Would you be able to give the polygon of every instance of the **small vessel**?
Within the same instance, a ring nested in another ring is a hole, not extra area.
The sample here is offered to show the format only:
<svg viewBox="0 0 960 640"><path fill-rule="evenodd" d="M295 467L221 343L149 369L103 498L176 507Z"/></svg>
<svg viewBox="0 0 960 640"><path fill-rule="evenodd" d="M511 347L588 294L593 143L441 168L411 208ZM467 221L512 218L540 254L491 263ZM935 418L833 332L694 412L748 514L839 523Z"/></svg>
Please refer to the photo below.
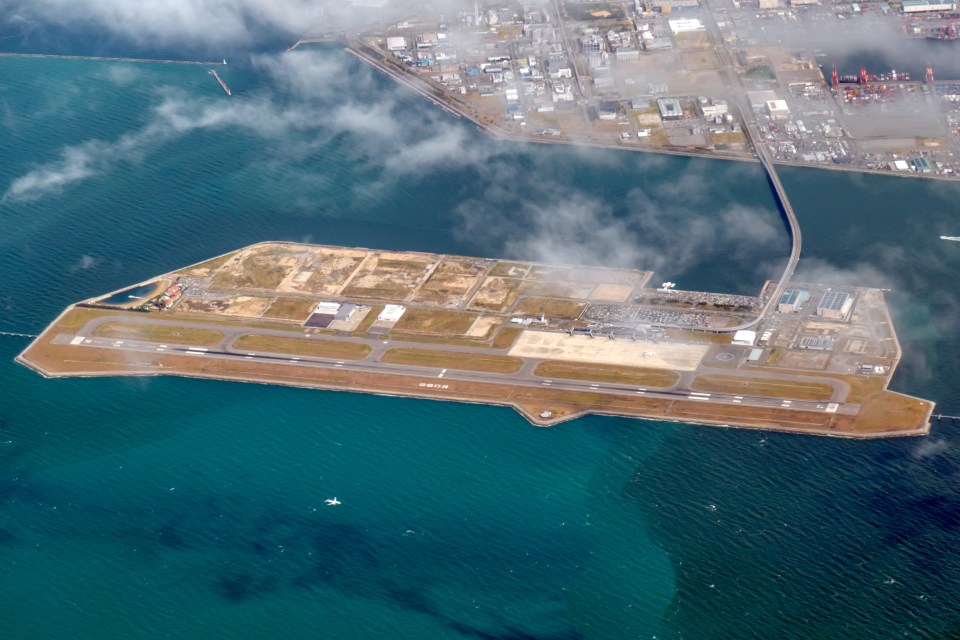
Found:
<svg viewBox="0 0 960 640"><path fill-rule="evenodd" d="M940 239L945 240L952 241L956 241L960 242L960 236L940 236Z"/></svg>

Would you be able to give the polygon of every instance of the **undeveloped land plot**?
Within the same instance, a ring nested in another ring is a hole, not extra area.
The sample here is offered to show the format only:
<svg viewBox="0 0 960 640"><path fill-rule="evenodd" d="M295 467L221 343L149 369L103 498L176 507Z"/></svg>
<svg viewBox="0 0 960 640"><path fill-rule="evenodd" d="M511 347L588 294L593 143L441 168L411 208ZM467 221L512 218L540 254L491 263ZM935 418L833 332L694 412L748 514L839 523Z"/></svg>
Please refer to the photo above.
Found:
<svg viewBox="0 0 960 640"><path fill-rule="evenodd" d="M472 290L488 267L489 263L481 261L443 260L431 274L426 282L422 285L414 299L418 303L432 303L444 307L453 308L461 305L466 294Z"/></svg>
<svg viewBox="0 0 960 640"><path fill-rule="evenodd" d="M274 245L261 245L244 250L229 258L223 266L219 268L213 277L214 286L225 289L266 289L275 290L296 263L296 259L284 259Z"/></svg>
<svg viewBox="0 0 960 640"><path fill-rule="evenodd" d="M185 311L243 317L260 317L272 303L270 298L247 296L235 296L219 299L185 298L178 307L178 311Z"/></svg>
<svg viewBox="0 0 960 640"><path fill-rule="evenodd" d="M343 296L373 299L384 301L402 301L419 285L433 264L434 256L412 253L382 253L370 255L342 292Z"/></svg>
<svg viewBox="0 0 960 640"><path fill-rule="evenodd" d="M485 338L491 335L500 327L503 322L502 318L494 316L488 316L484 317L478 317L468 331L466 335L469 337L481 338Z"/></svg>
<svg viewBox="0 0 960 640"><path fill-rule="evenodd" d="M562 334L528 330L523 332L509 352L511 356L526 357L549 360L560 360L686 371L694 371L709 349L707 344L683 344L646 341L609 340L604 338L591 338L587 336Z"/></svg>
<svg viewBox="0 0 960 640"><path fill-rule="evenodd" d="M595 286L591 283L563 281L561 280L537 281L525 280L520 287L520 292L525 295L545 297L560 298L588 299Z"/></svg>
<svg viewBox="0 0 960 640"><path fill-rule="evenodd" d="M518 314L537 316L541 314L549 318L570 319L577 319L587 304L565 300L558 300L550 298L528 297L521 299L513 311Z"/></svg>
<svg viewBox="0 0 960 640"><path fill-rule="evenodd" d="M487 277L469 304L469 308L502 312L506 311L516 300L519 294L520 280L497 277Z"/></svg>
<svg viewBox="0 0 960 640"><path fill-rule="evenodd" d="M291 281L289 290L321 295L334 295L338 293L366 256L367 252L355 250L343 250L321 249L313 256L313 260L303 266L303 270Z"/></svg>
<svg viewBox="0 0 960 640"><path fill-rule="evenodd" d="M471 313L438 310L408 309L394 326L394 331L446 336L451 335L464 335L469 331L477 318L477 314Z"/></svg>
<svg viewBox="0 0 960 640"><path fill-rule="evenodd" d="M369 252L357 249L322 247L274 243L255 246L228 257L215 273L213 279L216 287L226 289L268 289L291 293L307 293L319 295L332 295L338 292Z"/></svg>
<svg viewBox="0 0 960 640"><path fill-rule="evenodd" d="M263 317L270 318L284 319L298 321L303 321L307 319L317 304L317 300L297 298L279 298L273 302L267 310L263 313Z"/></svg>
<svg viewBox="0 0 960 640"><path fill-rule="evenodd" d="M523 278L529 272L531 265L525 263L501 262L496 263L489 273L492 276L498 276L514 278Z"/></svg>

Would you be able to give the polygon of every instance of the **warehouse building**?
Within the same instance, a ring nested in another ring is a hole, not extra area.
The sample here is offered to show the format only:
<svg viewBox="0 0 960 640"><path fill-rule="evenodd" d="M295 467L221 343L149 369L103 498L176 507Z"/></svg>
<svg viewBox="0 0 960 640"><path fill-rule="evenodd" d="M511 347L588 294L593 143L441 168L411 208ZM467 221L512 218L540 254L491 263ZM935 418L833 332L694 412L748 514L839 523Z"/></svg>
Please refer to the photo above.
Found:
<svg viewBox="0 0 960 640"><path fill-rule="evenodd" d="M905 14L932 12L949 12L954 10L954 3L942 2L937 2L930 0L904 0L901 4L901 12Z"/></svg>
<svg viewBox="0 0 960 640"><path fill-rule="evenodd" d="M823 296L817 308L817 315L821 317L836 319L844 319L847 315L852 307L853 299L848 293L840 291L827 291Z"/></svg>
<svg viewBox="0 0 960 640"><path fill-rule="evenodd" d="M810 298L809 292L797 289L788 289L782 295L778 303L778 311L781 313L793 313L799 311L804 303Z"/></svg>

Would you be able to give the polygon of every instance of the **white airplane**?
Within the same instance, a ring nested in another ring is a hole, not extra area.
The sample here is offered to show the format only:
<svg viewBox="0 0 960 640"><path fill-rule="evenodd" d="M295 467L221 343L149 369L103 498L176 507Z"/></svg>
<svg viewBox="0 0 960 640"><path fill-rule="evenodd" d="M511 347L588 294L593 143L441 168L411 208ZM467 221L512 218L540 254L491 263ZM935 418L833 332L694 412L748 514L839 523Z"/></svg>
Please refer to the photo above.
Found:
<svg viewBox="0 0 960 640"><path fill-rule="evenodd" d="M325 502L328 506L334 506L339 505L342 503L335 497L332 499L326 499Z"/></svg>

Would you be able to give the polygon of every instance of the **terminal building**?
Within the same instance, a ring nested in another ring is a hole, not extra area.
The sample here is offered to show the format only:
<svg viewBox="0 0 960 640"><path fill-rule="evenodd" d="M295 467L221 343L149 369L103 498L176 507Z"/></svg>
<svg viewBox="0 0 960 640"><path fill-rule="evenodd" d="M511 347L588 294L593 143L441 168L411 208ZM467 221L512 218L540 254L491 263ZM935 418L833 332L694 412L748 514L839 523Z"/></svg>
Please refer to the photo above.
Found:
<svg viewBox="0 0 960 640"><path fill-rule="evenodd" d="M821 317L836 319L844 319L850 311L853 303L853 299L848 293L839 291L827 291L823 296L817 308L817 315Z"/></svg>

